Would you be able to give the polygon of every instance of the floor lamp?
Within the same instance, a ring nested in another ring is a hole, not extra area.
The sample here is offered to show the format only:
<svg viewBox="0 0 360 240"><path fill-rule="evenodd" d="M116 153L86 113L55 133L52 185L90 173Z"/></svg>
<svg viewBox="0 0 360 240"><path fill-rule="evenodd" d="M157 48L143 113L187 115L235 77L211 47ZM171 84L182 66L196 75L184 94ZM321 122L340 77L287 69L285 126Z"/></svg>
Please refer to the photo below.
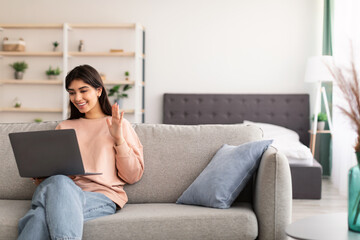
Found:
<svg viewBox="0 0 360 240"><path fill-rule="evenodd" d="M305 76L305 82L312 83L317 83L317 87L315 103L314 110L314 118L313 129L311 130L310 147L311 151L314 157L317 129L318 117L317 117L321 109L321 95L323 98L324 103L329 125L330 133L332 133L332 122L330 113L326 94L325 89L322 85L322 82L332 82L334 79L327 66L332 66L332 56L316 56L308 58Z"/></svg>

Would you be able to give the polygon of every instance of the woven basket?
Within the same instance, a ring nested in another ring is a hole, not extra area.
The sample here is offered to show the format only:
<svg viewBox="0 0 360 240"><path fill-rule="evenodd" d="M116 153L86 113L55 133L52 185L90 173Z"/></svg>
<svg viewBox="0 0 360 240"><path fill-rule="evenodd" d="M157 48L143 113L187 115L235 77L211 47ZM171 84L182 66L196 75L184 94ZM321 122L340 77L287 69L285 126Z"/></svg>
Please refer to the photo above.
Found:
<svg viewBox="0 0 360 240"><path fill-rule="evenodd" d="M18 40L8 40L8 38L4 38L2 46L3 51L17 51L21 52L25 51L25 41L21 38Z"/></svg>

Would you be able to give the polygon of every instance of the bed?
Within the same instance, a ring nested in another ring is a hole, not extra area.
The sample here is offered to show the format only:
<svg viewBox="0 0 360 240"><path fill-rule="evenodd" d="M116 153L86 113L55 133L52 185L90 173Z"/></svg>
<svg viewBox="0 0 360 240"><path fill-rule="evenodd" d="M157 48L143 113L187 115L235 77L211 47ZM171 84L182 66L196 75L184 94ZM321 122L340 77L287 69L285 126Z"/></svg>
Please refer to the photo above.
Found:
<svg viewBox="0 0 360 240"><path fill-rule="evenodd" d="M164 94L163 101L163 124L170 124L192 125L201 124L237 124L242 123L259 125L264 131L264 137L275 138L279 137L282 139L274 143L280 151L285 152L281 148L285 146L284 142L290 142L289 146L294 148L295 144L291 141L286 139L293 138L297 135L299 144L304 147L309 145L309 140L310 136L308 130L310 129L309 114L309 94ZM320 164L311 156L306 155L306 159L288 157L292 176L293 196L294 199L321 199L321 186L322 168Z"/></svg>

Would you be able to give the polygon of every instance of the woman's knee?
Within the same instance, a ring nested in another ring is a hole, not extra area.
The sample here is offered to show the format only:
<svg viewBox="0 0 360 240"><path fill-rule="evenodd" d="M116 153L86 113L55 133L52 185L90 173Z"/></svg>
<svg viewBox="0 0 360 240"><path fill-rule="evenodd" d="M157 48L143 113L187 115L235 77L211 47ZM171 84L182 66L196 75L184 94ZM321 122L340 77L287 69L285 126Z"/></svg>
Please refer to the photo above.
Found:
<svg viewBox="0 0 360 240"><path fill-rule="evenodd" d="M45 183L57 184L62 185L68 183L73 183L72 178L71 180L68 176L62 175L54 175L49 177L44 180Z"/></svg>
<svg viewBox="0 0 360 240"><path fill-rule="evenodd" d="M63 175L56 175L48 178L48 183L51 187L54 190L60 193L63 192L77 192L82 193L82 192L81 188L76 185L73 181L72 179L67 176Z"/></svg>
<svg viewBox="0 0 360 240"><path fill-rule="evenodd" d="M64 175L56 175L47 178L39 185L35 192L33 196L33 200L36 199L40 200L41 199L49 194L54 195L60 195L68 193L77 193L81 194L82 192L81 188L80 188L68 177Z"/></svg>

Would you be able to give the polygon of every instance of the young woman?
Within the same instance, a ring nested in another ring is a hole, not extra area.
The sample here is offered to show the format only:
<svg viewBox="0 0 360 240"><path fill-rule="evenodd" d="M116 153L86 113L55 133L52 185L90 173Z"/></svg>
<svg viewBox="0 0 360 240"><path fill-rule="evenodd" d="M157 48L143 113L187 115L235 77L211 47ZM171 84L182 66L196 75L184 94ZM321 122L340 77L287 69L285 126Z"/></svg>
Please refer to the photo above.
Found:
<svg viewBox="0 0 360 240"><path fill-rule="evenodd" d="M19 222L19 239L82 239L83 222L99 217L114 214L117 208L122 208L126 203L128 199L123 187L127 183L131 184L140 180L144 171L143 152L143 147L131 125L123 116L123 111L120 115L118 104L110 105L103 83L97 71L89 65L82 65L73 69L66 77L66 89L69 93L71 114L69 119L60 123L56 129L75 129L85 169L88 172L99 172L103 175L71 176L58 175L49 177L44 180L36 179L37 188L33 196L31 209Z"/></svg>

